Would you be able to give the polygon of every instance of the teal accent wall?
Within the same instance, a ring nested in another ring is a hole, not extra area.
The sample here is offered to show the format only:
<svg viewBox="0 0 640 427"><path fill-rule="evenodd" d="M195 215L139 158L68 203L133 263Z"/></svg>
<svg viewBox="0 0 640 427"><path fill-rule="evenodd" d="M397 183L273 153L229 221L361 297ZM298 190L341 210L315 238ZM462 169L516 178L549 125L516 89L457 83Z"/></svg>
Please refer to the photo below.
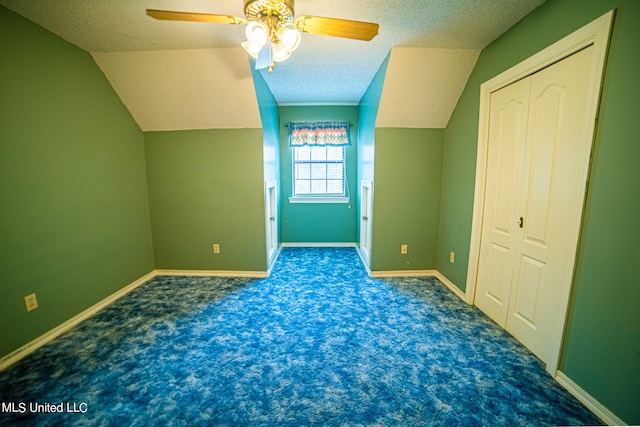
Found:
<svg viewBox="0 0 640 427"><path fill-rule="evenodd" d="M381 65L360 102L358 134L358 192L360 189L360 182L363 180L373 180L374 176L375 131L375 127L380 100L384 85L385 78L390 56L389 54Z"/></svg>
<svg viewBox="0 0 640 427"><path fill-rule="evenodd" d="M265 210L268 203L266 191L266 181L275 181L276 185L276 208L275 219L279 224L280 201L279 194L281 193L280 182L280 159L279 136L279 111L277 103L274 97L260 72L255 69L255 62L251 57L249 61L250 64L259 107L262 125L263 137L263 163L265 187L265 196L264 198ZM280 241L279 233L280 231L278 226L277 237L277 241ZM265 235L267 226L268 227L265 214Z"/></svg>
<svg viewBox="0 0 640 427"><path fill-rule="evenodd" d="M156 269L207 270L266 271L266 243L264 209L263 135L261 129L215 129L165 132L145 132L145 139L149 194ZM215 243L220 244L221 254L214 254L211 247Z"/></svg>
<svg viewBox="0 0 640 427"><path fill-rule="evenodd" d="M371 258L371 270L376 271L403 270L435 270L439 222L442 179L442 162L444 129L376 128L375 133L375 162L372 251ZM408 253L403 255L399 252L403 244L408 244Z"/></svg>
<svg viewBox="0 0 640 427"><path fill-rule="evenodd" d="M0 163L0 357L10 353L153 270L154 263L146 185L143 134L89 54L68 43L51 33L0 6ZM40 308L26 313L23 297L35 292Z"/></svg>
<svg viewBox="0 0 640 427"><path fill-rule="evenodd" d="M357 190L358 204L356 232L358 244L360 244L361 225L360 221L361 197L361 185L362 181L373 181L374 177L375 145L375 125L386 74L386 70L389 62L390 54L388 54L376 73L370 85L360 101L359 110L358 143L358 149ZM373 230L370 238L373 239Z"/></svg>
<svg viewBox="0 0 640 427"><path fill-rule="evenodd" d="M358 106L316 106L292 107L280 107L280 146L281 168L281 200L280 233L282 242L308 243L327 242L356 243L357 197ZM347 147L346 153L347 169L347 178L351 196L351 204L291 204L288 199L292 194L292 158L288 138L288 128L283 126L292 121L330 121L332 120L351 121L351 146Z"/></svg>
<svg viewBox="0 0 640 427"><path fill-rule="evenodd" d="M275 181L279 183L280 179L280 172L279 125L279 111L277 103L274 97L260 72L255 69L255 62L251 57L249 61L252 74L261 117L263 137L264 181Z"/></svg>
<svg viewBox="0 0 640 427"><path fill-rule="evenodd" d="M640 210L640 145L638 141L640 122L637 118L637 104L640 97L640 24L640 2L633 0L548 0L504 35L483 50L447 127L444 138L444 171L437 269L463 290L465 286L471 226L477 142L479 94L480 84L539 51L612 9L617 9L603 85L601 102L577 263L560 367L574 382L628 424L640 424L640 269L640 223L637 218ZM456 251L456 264L449 264L448 256L450 250Z"/></svg>

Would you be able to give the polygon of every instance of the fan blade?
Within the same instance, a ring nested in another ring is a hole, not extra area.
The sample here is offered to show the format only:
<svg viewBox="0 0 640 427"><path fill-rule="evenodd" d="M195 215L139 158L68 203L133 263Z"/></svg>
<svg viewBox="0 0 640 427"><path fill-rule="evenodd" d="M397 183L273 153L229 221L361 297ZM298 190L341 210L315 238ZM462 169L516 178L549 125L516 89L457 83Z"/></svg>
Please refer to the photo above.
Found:
<svg viewBox="0 0 640 427"><path fill-rule="evenodd" d="M146 11L147 15L159 20L187 21L192 22L207 22L212 23L235 24L244 24L246 21L238 17L226 15L210 14L186 12L169 11L152 9L147 9Z"/></svg>
<svg viewBox="0 0 640 427"><path fill-rule="evenodd" d="M375 23L348 20L332 18L309 16L301 16L295 19L296 26L300 31L312 34L324 35L368 41L372 40L378 33L379 24Z"/></svg>

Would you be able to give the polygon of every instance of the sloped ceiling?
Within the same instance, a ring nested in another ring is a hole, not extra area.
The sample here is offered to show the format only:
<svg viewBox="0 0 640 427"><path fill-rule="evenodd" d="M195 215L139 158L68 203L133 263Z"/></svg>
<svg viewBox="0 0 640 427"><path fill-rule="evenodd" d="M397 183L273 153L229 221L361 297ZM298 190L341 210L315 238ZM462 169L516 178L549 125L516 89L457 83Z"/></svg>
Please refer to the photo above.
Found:
<svg viewBox="0 0 640 427"><path fill-rule="evenodd" d="M380 120L387 126L444 127L480 51L545 0L299 0L296 4L296 15L326 16L380 23L379 35L372 42L367 42L305 34L299 48L288 61L278 64L272 73L260 72L279 105L357 105L380 66L392 48L396 48L392 54L380 111ZM243 0L0 0L2 4L92 54L94 58L143 130L155 130L239 127L256 127L257 106L247 56L239 45L244 39L244 27L232 25L157 21L145 15L145 9L150 8L243 16ZM422 111L420 118L415 118L417 105Z"/></svg>
<svg viewBox="0 0 640 427"><path fill-rule="evenodd" d="M478 49L446 49L397 47L392 49L387 70L376 123L376 127L439 128L445 128L480 53Z"/></svg>
<svg viewBox="0 0 640 427"><path fill-rule="evenodd" d="M230 48L216 49L201 49L133 52L92 53L95 61L105 74L120 97L135 118L142 130L173 130L223 128L261 128L258 104L246 53L242 49Z"/></svg>

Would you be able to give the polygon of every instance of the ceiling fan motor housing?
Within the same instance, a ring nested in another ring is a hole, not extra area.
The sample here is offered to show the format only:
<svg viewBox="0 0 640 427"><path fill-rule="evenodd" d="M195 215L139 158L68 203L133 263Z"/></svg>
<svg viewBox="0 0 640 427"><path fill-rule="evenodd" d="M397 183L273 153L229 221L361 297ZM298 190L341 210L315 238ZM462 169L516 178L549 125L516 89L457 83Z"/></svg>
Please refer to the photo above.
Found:
<svg viewBox="0 0 640 427"><path fill-rule="evenodd" d="M262 21L264 17L275 16L280 22L287 23L292 23L294 19L294 0L283 0L279 1L261 0L245 0L245 15L248 21Z"/></svg>

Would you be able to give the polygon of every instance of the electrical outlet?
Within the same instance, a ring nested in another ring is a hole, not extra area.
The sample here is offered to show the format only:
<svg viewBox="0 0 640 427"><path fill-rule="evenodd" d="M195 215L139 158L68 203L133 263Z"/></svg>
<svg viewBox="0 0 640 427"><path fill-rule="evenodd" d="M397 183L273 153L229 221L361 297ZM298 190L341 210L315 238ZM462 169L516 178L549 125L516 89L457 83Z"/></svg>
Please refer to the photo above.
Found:
<svg viewBox="0 0 640 427"><path fill-rule="evenodd" d="M455 254L452 250L450 253L450 257L449 260L451 264L452 262L452 265L455 261Z"/></svg>
<svg viewBox="0 0 640 427"><path fill-rule="evenodd" d="M213 244L213 253L215 254L219 254L220 252L220 245L218 244Z"/></svg>
<svg viewBox="0 0 640 427"><path fill-rule="evenodd" d="M36 295L37 294L33 293L24 297L25 304L26 308L27 311L31 311L37 309L38 305Z"/></svg>
<svg viewBox="0 0 640 427"><path fill-rule="evenodd" d="M407 254L408 252L408 245L404 244L402 245L401 246L401 254Z"/></svg>

